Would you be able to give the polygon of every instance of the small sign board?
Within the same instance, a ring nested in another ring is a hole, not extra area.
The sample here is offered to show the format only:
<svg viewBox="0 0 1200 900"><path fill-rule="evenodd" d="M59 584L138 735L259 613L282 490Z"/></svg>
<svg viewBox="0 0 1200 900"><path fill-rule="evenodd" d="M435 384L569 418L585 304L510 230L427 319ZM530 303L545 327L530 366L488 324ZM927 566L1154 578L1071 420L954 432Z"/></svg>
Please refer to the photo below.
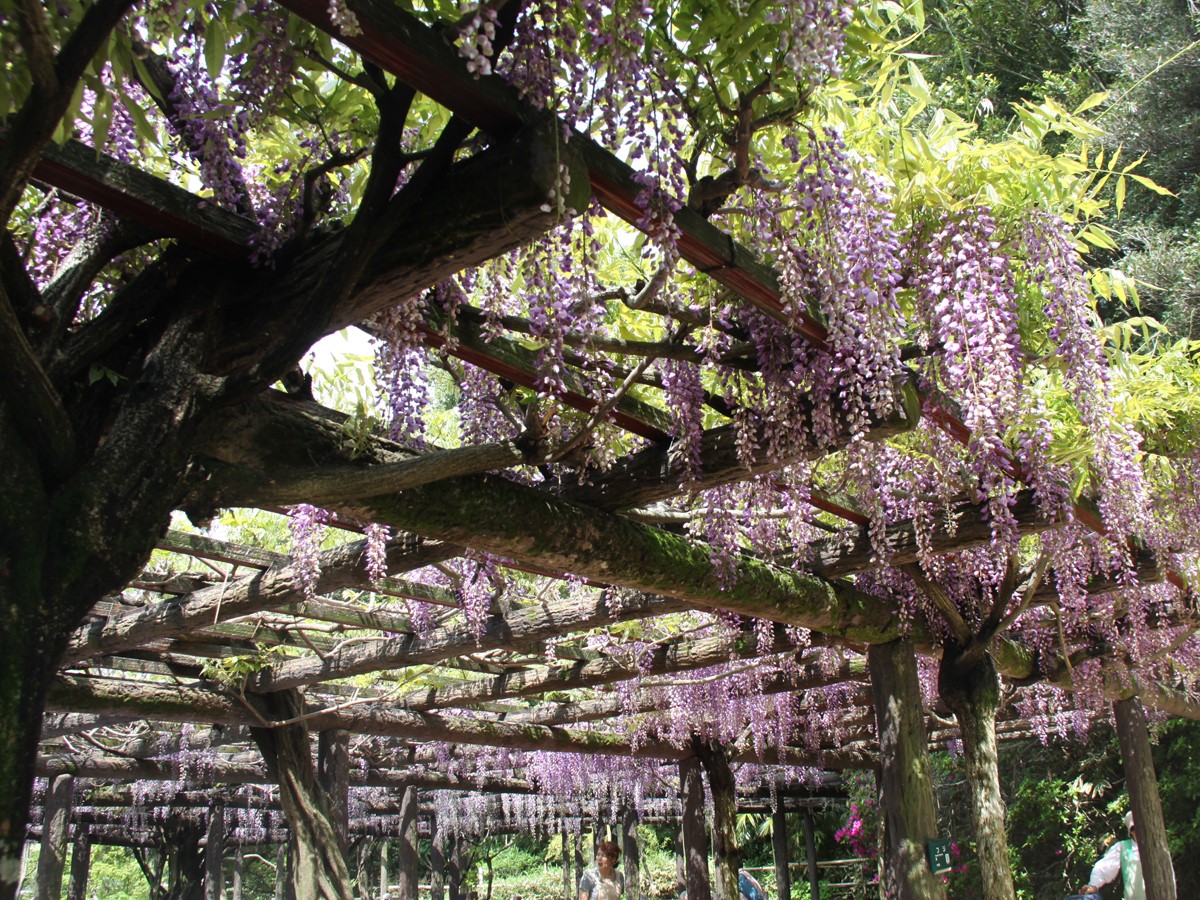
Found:
<svg viewBox="0 0 1200 900"><path fill-rule="evenodd" d="M939 874L950 871L952 867L951 860L950 843L948 839L933 839L928 842L927 849L931 869L934 874Z"/></svg>

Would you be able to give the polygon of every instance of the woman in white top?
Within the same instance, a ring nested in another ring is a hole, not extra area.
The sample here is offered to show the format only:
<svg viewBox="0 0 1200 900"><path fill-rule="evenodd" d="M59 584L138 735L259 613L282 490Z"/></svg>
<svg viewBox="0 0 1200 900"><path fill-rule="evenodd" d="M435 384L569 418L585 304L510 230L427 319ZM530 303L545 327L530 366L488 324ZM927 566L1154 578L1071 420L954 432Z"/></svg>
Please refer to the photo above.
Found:
<svg viewBox="0 0 1200 900"><path fill-rule="evenodd" d="M597 846L595 861L596 865L585 872L580 881L577 900L619 900L624 890L623 876L616 868L620 858L620 849L614 841L601 841Z"/></svg>

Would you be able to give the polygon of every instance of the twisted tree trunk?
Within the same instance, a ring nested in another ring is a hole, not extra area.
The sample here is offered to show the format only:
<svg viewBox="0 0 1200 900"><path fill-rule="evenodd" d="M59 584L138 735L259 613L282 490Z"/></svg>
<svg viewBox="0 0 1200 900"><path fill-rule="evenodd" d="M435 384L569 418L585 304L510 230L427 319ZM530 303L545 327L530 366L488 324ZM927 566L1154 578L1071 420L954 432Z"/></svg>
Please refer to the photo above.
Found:
<svg viewBox="0 0 1200 900"><path fill-rule="evenodd" d="M964 669L959 668L961 648L946 646L939 672L939 689L941 697L954 714L961 729L976 845L984 896L989 900L1016 900L1009 856L1005 824L1005 805L1000 791L995 717L999 702L999 679L990 654L984 655Z"/></svg>
<svg viewBox="0 0 1200 900"><path fill-rule="evenodd" d="M302 724L291 724L270 728L253 728L252 732L269 769L277 778L280 790L280 800L290 827L293 858L291 889L295 897L307 900L354 900L347 863L340 849L337 831L333 823L328 797L318 782L310 751L308 729ZM282 721L296 719L304 714L304 705L298 691L290 690L256 698L261 710L269 720Z"/></svg>

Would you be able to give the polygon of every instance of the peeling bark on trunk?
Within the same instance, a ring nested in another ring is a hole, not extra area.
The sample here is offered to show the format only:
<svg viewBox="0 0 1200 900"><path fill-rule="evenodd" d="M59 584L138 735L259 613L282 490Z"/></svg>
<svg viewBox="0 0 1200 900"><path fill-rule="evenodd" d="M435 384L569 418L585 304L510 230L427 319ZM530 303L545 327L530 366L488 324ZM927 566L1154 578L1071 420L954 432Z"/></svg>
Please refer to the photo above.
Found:
<svg viewBox="0 0 1200 900"><path fill-rule="evenodd" d="M280 789L280 799L291 830L292 865L291 890L297 898L308 900L353 900L346 860L339 849L337 835L331 819L328 799L318 783L312 760L307 729L301 723L271 728L254 728L252 732L268 767L277 777ZM303 715L304 705L297 691L287 691L256 698L267 719L282 721Z"/></svg>
<svg viewBox="0 0 1200 900"><path fill-rule="evenodd" d="M889 900L933 900L945 897L945 889L930 869L925 850L926 842L937 835L932 780L915 656L910 641L899 641L868 648L882 778L883 836L881 894Z"/></svg>
<svg viewBox="0 0 1200 900"><path fill-rule="evenodd" d="M1140 699L1135 696L1114 703L1116 727L1134 820L1147 900L1176 900L1176 891L1171 858L1169 852L1145 715Z"/></svg>
<svg viewBox="0 0 1200 900"><path fill-rule="evenodd" d="M708 871L709 846L705 818L705 803L701 764L697 757L691 756L681 760L679 765L682 802L681 831L685 856L686 888L689 900L712 900Z"/></svg>
<svg viewBox="0 0 1200 900"><path fill-rule="evenodd" d="M939 671L939 691L942 699L955 715L961 729L978 859L984 896L990 900L1015 900L1015 890L1009 858L1005 824L1005 808L1000 789L998 766L998 747L995 718L999 702L999 678L989 653L965 671L959 671L955 665L958 655L957 648L947 646Z"/></svg>

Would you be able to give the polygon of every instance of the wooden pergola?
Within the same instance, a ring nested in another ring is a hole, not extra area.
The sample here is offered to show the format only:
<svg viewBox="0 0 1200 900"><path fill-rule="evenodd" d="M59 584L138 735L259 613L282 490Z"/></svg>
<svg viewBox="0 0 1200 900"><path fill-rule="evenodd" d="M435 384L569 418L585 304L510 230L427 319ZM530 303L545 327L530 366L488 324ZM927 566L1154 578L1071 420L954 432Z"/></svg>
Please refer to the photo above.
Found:
<svg viewBox="0 0 1200 900"><path fill-rule="evenodd" d="M187 834L188 867L209 867L209 891L220 891L221 846L277 844L290 831L317 848L332 841L344 851L362 836L395 836L401 897L416 897L416 835L438 834L435 795L481 791L495 798L489 816L497 832L516 827L504 806L528 813L527 796L551 797L541 828L578 833L584 820L636 835L630 793L600 809L596 794L558 795L526 771L494 767L488 748L521 754L564 753L633 759L679 786L645 798L644 815L682 817L691 900L709 900L702 768L717 811L713 840L717 860L737 859L730 828L734 806L774 809L781 848L785 812L837 794L839 770L877 768L885 793L903 795L901 769L948 736L944 708L927 722L916 686L914 653L936 653L940 638L855 586L851 577L876 565L867 517L836 496L812 495L812 520L828 534L810 544L803 562L738 557L726 582L716 578L709 549L682 533L676 498L841 450L814 437L794 460L741 449L731 424L707 431L695 480L681 485L663 411L623 393L611 406L593 398L575 370L566 373L565 404L627 432L637 448L585 484L526 484L489 473L537 463L535 450L518 440L456 450L420 451L374 436L347 451L343 415L297 393L274 392L237 406L199 449L214 474L211 491L189 498L191 512L235 505L275 510L300 496L335 513L334 525L354 533L370 521L391 525L387 579L372 584L363 565L365 540L352 539L322 555L320 578L310 591L292 558L196 533L169 530L158 544L161 562L100 605L73 635L50 693L38 774L50 781L36 796L30 836L42 840L41 890L56 897L68 840L76 841L76 873L85 872L87 843L139 844ZM582 135L559 145L560 128L494 80L469 78L454 50L402 12L378 0L354 3L363 32L340 40L496 141L443 189L442 213L460 223L453 244L414 225L376 264L351 307L339 311L328 330L355 325L394 302L541 234L554 223L542 209L547 187L568 166L579 209L592 197L612 214L636 223L638 184L630 167ZM253 225L154 177L70 142L45 153L36 178L209 253L245 257ZM762 750L751 735L723 747L630 735L630 719L664 715L673 682L693 676L720 680L747 668L759 673L758 693L817 721L829 692L836 690L843 728ZM427 347L522 387L536 386L536 357L519 340L528 324L512 316L497 324L466 308L450 322L431 313L422 334ZM775 273L693 209L678 212L679 253L688 264L769 317L785 319ZM993 534L984 507L965 498L929 528L899 521L887 529L888 562L896 567L989 542ZM533 588L516 604L496 596L480 629L463 622L456 593L434 569L469 552L487 552ZM991 648L998 671L1013 683L1068 682L1069 666L1001 637ZM901 385L906 401L890 420L873 422L869 439L887 441L928 416L956 435L962 423ZM1175 715L1200 716L1197 704L1163 686L1141 685L1140 700ZM603 649L590 648L587 636L634 621L659 638L634 646L615 633ZM1026 492L1012 511L1024 535L1055 527ZM291 12L331 30L323 1L285 0ZM637 360L675 351L615 340L601 349ZM1000 736L1027 737L1030 726L1008 707L999 718ZM1135 564L1142 584L1172 576L1148 553ZM633 364L615 374L654 392L662 383ZM256 660L225 684L211 677L223 660ZM896 840L929 838L928 823L896 821ZM710 628L714 611L747 617L741 627ZM416 628L411 603L432 608L433 626ZM735 791L733 771L754 766L756 781ZM826 338L820 322L808 319L801 330L816 345ZM688 310L648 306L641 311L675 321ZM1055 588L1045 581L1028 602L1054 603ZM1088 586L1097 597L1123 586L1116 577ZM320 269L319 258L297 262L297 280ZM1141 760L1135 707L1128 755ZM458 858L452 842L434 842L442 861ZM314 814L317 789L332 805L327 818ZM685 617L702 633L657 625ZM800 768L822 773L811 787L798 782ZM139 797L131 781L162 784ZM785 856L779 881L781 898L788 897ZM451 900L462 888L451 864ZM636 305L632 291L613 298ZM1114 682L1113 700L1129 702Z"/></svg>

